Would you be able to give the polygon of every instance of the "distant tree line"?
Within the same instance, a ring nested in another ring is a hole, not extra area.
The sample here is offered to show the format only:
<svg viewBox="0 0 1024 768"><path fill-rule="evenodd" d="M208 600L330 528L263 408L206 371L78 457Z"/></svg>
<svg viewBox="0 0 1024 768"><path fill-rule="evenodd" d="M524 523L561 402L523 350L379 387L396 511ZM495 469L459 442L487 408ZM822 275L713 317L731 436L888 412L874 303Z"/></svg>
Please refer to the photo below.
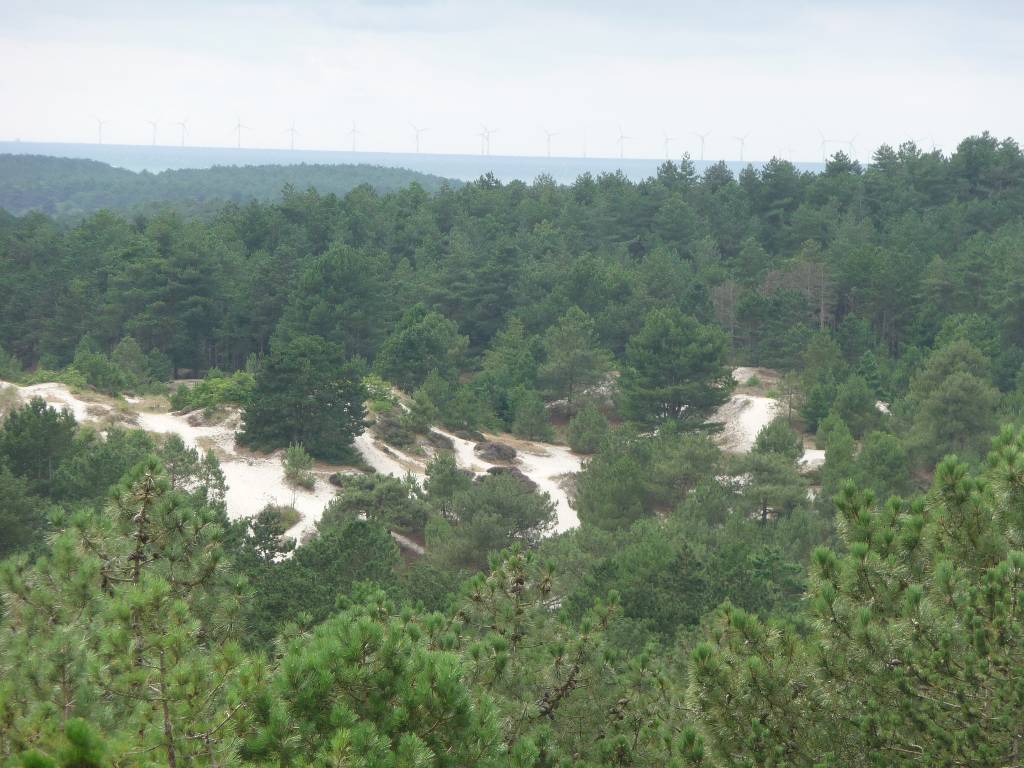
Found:
<svg viewBox="0 0 1024 768"><path fill-rule="evenodd" d="M186 214L210 215L226 202L241 203L275 198L283 187L290 185L298 189L316 188L324 194L344 195L364 183L381 193L396 191L416 182L432 193L446 186L460 186L461 182L409 170L362 164L323 164L216 166L205 169L173 169L155 173L145 171L137 173L96 161L35 155L0 154L0 207L17 215L37 211L63 218L80 218L104 209L135 213L169 209Z"/></svg>

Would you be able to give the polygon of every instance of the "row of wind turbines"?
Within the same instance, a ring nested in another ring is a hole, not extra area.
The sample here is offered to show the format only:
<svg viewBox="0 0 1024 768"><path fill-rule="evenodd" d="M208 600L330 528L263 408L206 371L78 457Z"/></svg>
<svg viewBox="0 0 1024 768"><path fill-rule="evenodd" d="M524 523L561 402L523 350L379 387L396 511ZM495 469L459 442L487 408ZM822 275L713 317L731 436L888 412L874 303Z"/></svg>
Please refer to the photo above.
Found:
<svg viewBox="0 0 1024 768"><path fill-rule="evenodd" d="M848 139L829 138L819 130L822 163L827 161L829 149L836 151L845 149L850 157L856 157L856 135ZM475 134L480 140L480 155L491 156L491 139L500 129L481 123L481 130ZM627 143L638 138L626 134L620 124L616 141L619 158L625 158ZM185 147L190 119L186 118L165 124L177 128L180 146ZM239 118L229 133L234 136L236 148L242 149L243 132L252 129ZM421 153L421 136L430 129L409 121L409 127L413 134L415 153ZM545 140L546 157L552 157L553 139L563 134L545 127L540 127ZM699 141L698 160L705 161L706 140L712 135L711 131L689 133ZM746 141L752 135L748 132L742 135L729 137L737 144L740 162L745 160ZM665 159L672 158L672 145L680 139L670 135L666 130L663 134L663 146ZM351 127L345 134L350 139L352 152L357 151L357 138L363 134L354 120ZM289 135L289 149L296 150L296 136L301 135L293 121L288 128L280 133ZM103 144L104 127L114 121L93 116L97 129L98 144ZM157 146L159 121L144 120L151 128L151 144ZM582 157L588 157L588 135L583 130ZM793 149L788 147L786 154L792 159Z"/></svg>

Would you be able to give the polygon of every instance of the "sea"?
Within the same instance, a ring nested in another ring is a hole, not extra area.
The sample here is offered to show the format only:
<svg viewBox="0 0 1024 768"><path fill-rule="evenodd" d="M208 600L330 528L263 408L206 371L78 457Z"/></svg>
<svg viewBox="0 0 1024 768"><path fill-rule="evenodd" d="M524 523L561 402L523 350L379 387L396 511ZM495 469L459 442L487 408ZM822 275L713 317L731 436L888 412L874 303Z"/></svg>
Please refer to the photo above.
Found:
<svg viewBox="0 0 1024 768"><path fill-rule="evenodd" d="M662 159L587 157L552 157L375 152L291 149L276 149L29 142L25 141L0 141L0 154L30 154L94 160L136 172L157 172L174 169L198 169L221 166L316 164L364 164L405 169L465 181L475 180L489 173L503 182L518 180L530 182L545 174L560 183L571 183L584 173L597 174L621 172L635 182L655 175ZM726 164L736 174L749 164L758 169L765 161L743 161L727 160ZM821 162L794 162L801 171L820 172L825 167ZM699 173L716 161L695 160L696 169Z"/></svg>

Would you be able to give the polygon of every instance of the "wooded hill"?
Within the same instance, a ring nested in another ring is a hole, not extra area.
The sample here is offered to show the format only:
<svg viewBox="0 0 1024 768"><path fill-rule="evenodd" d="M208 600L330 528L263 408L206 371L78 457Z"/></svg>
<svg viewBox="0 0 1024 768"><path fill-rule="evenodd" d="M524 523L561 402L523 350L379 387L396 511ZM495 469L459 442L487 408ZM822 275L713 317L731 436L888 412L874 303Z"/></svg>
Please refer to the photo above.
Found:
<svg viewBox="0 0 1024 768"><path fill-rule="evenodd" d="M138 212L164 206L186 213L199 213L225 202L275 199L284 187L289 185L301 190L314 187L324 194L344 195L364 183L382 194L399 190L414 182L433 193L447 185L458 187L462 182L407 170L362 164L340 165L309 165L216 166L206 169L186 169L136 173L97 161L32 155L0 154L0 207L17 215L34 210L57 216L78 216L104 209Z"/></svg>
<svg viewBox="0 0 1024 768"><path fill-rule="evenodd" d="M0 216L0 379L52 381L108 393L162 393L175 369L206 373L202 382L173 394L173 408L212 414L228 405L243 412L239 441L257 452L284 448L285 470L301 482L314 457L345 462L369 411L378 438L399 450L423 450L436 423L470 437L483 428L543 441L560 435L588 459L575 480L579 529L555 535L552 500L511 472L471 478L435 439L423 483L378 474L345 475L307 544L285 538L288 511L269 506L229 521L217 455L112 423L102 431L36 400L21 405L0 389L0 555L0 763L29 768L132 766L354 766L360 768L456 768L1017 766L1024 701L1024 157L1015 142L984 135L965 139L952 154L881 146L866 169L839 152L821 174L802 174L784 160L734 175L722 164L698 176L686 158L635 184L620 175L502 184L491 177L431 194L417 184L382 195L363 185L342 196L288 188L278 200L221 205L213 216L96 214L71 223L37 213ZM785 406L744 454L724 453L705 422L737 385L766 396L767 382L730 380L733 364L773 368L771 391ZM400 557L391 530L425 541L422 557ZM826 463L810 474L797 462L813 437ZM391 384L410 395L399 408Z"/></svg>

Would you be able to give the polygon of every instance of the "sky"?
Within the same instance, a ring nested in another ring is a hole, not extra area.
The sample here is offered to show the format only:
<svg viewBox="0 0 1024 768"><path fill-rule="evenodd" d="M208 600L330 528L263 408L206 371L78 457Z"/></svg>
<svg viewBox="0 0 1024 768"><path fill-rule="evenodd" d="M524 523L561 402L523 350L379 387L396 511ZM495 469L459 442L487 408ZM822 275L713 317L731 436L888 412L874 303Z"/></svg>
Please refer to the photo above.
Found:
<svg viewBox="0 0 1024 768"><path fill-rule="evenodd" d="M101 118L104 143L149 144L155 129L158 144L178 144L183 120L189 146L234 146L241 121L243 147L289 147L292 124L297 148L351 149L354 123L356 148L368 151L413 151L417 125L423 152L479 154L482 126L491 128L490 153L497 155L544 155L549 131L552 155L614 157L624 153L625 157L699 156L703 133L705 159L740 159L741 135L744 159L821 160L823 136L829 154L841 148L867 161L877 145L914 139L920 146L951 151L962 137L988 130L999 137L1024 138L1024 3L980 0L968 2L879 0L708 2L637 0L381 0L237 1L0 0L0 140L96 142Z"/></svg>

